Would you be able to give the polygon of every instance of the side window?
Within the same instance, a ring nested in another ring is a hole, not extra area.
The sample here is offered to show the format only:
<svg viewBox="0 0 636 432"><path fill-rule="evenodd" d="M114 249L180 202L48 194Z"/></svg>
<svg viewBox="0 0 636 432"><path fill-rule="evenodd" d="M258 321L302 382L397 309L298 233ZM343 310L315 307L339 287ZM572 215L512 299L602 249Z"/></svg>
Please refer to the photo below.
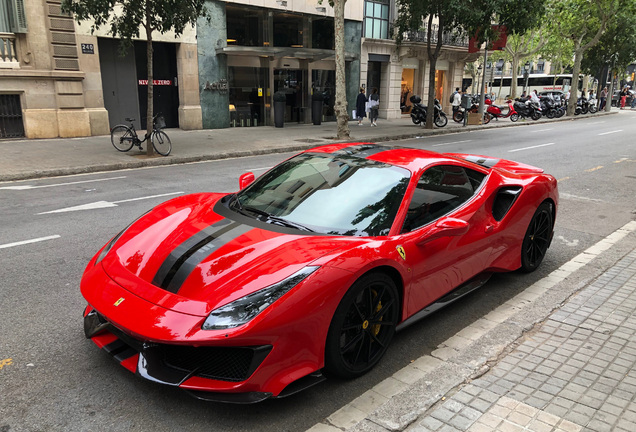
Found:
<svg viewBox="0 0 636 432"><path fill-rule="evenodd" d="M457 166L446 165L431 167L422 174L413 195L404 224L402 232L409 232L421 227L449 213L470 199L478 189L486 176L482 173Z"/></svg>

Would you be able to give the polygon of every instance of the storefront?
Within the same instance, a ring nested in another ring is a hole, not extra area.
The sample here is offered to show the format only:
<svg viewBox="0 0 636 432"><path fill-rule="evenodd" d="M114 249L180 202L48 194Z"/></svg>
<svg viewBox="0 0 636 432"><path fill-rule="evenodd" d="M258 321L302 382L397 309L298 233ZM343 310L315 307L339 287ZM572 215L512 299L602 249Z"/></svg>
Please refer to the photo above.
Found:
<svg viewBox="0 0 636 432"><path fill-rule="evenodd" d="M245 127L255 127L274 124L273 97L275 92L284 95L285 103L284 122L309 123L312 118L312 99L315 94L322 99L321 121L334 121L335 79L334 23L332 17L213 1L205 3L212 15L212 23L200 19L197 29L197 36L199 55L199 80L201 84L201 103L204 128ZM355 38L347 47L346 59L349 64L359 62L359 33L355 52ZM345 26L351 34L355 34L355 22L347 22ZM348 78L353 84L354 89L357 85L357 79Z"/></svg>

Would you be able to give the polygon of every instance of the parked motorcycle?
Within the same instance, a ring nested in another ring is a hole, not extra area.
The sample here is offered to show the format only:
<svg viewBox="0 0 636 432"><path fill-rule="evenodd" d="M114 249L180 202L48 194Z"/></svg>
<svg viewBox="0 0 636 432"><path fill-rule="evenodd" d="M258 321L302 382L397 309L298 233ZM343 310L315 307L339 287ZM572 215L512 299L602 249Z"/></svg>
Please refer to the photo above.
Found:
<svg viewBox="0 0 636 432"><path fill-rule="evenodd" d="M426 123L427 107L421 104L421 98L417 95L412 95L409 100L412 102L411 118L414 124ZM433 120L435 125L439 127L443 127L447 125L448 120L446 115L442 109L441 105L438 99L435 99L434 114Z"/></svg>
<svg viewBox="0 0 636 432"><path fill-rule="evenodd" d="M589 108L589 113L593 114L597 112L598 110L598 104L596 99L595 98L591 98L588 100Z"/></svg>
<svg viewBox="0 0 636 432"><path fill-rule="evenodd" d="M528 99L519 99L514 102L513 106L515 110L521 117L528 118L532 118L533 120L537 120L541 118L542 114L541 107L535 103Z"/></svg>
<svg viewBox="0 0 636 432"><path fill-rule="evenodd" d="M509 99L506 102L507 106L500 106L494 105L492 100L487 99L485 103L488 105L487 112L491 117L496 119L503 118L510 118L511 122L515 122L519 119L519 114L515 110L514 106L513 101Z"/></svg>
<svg viewBox="0 0 636 432"><path fill-rule="evenodd" d="M541 96L540 99L541 110L544 116L550 119L556 118L559 113L559 109L556 102L553 97L547 96Z"/></svg>

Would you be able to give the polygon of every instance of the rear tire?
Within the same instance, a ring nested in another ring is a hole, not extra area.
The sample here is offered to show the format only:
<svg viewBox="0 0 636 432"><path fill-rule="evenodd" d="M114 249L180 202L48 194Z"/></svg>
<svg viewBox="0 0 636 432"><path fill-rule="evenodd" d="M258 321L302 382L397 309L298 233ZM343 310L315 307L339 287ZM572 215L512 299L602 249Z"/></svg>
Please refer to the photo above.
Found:
<svg viewBox="0 0 636 432"><path fill-rule="evenodd" d="M458 123L459 123L463 122L464 118L464 114L463 112L459 110L454 113L453 114L453 120Z"/></svg>
<svg viewBox="0 0 636 432"><path fill-rule="evenodd" d="M158 130L159 131L154 131L151 138L153 147L159 154L163 156L167 156L170 154L172 146L171 147L171 142L168 136L164 131Z"/></svg>
<svg viewBox="0 0 636 432"><path fill-rule="evenodd" d="M374 272L366 274L353 284L341 301L332 319L328 333L325 350L325 373L342 378L355 378L368 372L378 363L388 348L394 334L399 316L399 295L394 282L387 274Z"/></svg>
<svg viewBox="0 0 636 432"><path fill-rule="evenodd" d="M531 272L537 269L541 263L550 245L553 231L553 227L552 204L544 201L536 210L525 234L522 245L521 258L521 271L527 273Z"/></svg>
<svg viewBox="0 0 636 432"><path fill-rule="evenodd" d="M116 125L111 131L111 142L116 149L121 152L127 152L132 148L134 143L134 139L132 131L128 126L124 125Z"/></svg>

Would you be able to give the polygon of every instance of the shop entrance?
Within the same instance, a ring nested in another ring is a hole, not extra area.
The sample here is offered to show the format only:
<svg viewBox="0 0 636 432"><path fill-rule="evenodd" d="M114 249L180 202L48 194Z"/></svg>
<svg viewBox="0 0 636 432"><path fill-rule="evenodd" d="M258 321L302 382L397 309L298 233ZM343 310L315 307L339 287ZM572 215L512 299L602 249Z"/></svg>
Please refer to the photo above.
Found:
<svg viewBox="0 0 636 432"><path fill-rule="evenodd" d="M286 106L284 118L285 122L293 122L304 123L306 114L308 115L310 103L306 82L307 71L299 69L274 69L274 92L283 92L286 96Z"/></svg>
<svg viewBox="0 0 636 432"><path fill-rule="evenodd" d="M400 108L402 114L409 114L412 107L412 104L409 99L413 95L414 83L415 69L408 69L404 68L402 72L401 87L401 91Z"/></svg>

